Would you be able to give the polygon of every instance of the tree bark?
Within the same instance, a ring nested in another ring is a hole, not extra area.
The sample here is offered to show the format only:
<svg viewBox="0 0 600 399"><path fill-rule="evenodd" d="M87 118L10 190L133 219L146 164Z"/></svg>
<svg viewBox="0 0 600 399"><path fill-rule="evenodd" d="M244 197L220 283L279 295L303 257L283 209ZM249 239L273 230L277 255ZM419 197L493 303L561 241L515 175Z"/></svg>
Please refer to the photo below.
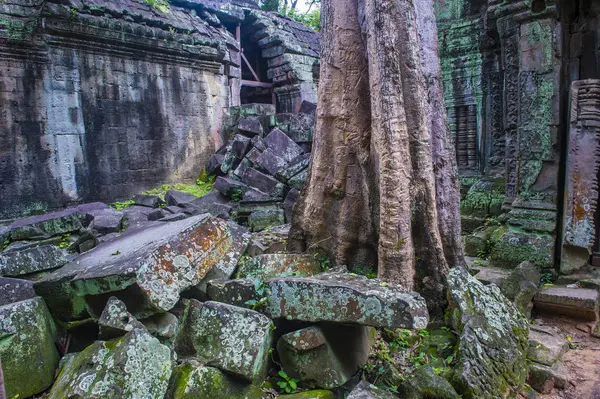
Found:
<svg viewBox="0 0 600 399"><path fill-rule="evenodd" d="M309 179L295 208L290 243L293 250L322 249L331 255L335 263L353 266L377 265L380 278L420 292L425 296L433 316L439 315L445 301L444 283L448 267L463 264L458 214L459 200L452 150L449 144L443 102L435 25L431 0L324 0L322 6L322 38L321 75L313 156Z"/></svg>

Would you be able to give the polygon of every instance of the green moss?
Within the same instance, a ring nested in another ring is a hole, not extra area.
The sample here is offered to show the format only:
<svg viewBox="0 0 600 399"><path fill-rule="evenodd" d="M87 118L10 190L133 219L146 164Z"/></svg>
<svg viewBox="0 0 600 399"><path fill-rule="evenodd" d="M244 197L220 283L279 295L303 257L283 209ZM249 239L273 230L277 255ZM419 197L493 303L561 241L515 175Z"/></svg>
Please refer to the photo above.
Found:
<svg viewBox="0 0 600 399"><path fill-rule="evenodd" d="M111 203L111 207L119 211L124 209L135 204L135 201L133 200L126 200L128 201L120 202L116 202L112 204Z"/></svg>
<svg viewBox="0 0 600 399"><path fill-rule="evenodd" d="M207 194L211 191L213 187L212 182L206 182L199 180L194 184L177 183L175 184L164 184L153 189L142 192L142 194L149 195L154 195L160 197L163 201L165 195L169 190L173 190L187 193L193 195L197 197L201 197Z"/></svg>
<svg viewBox="0 0 600 399"><path fill-rule="evenodd" d="M302 392L286 395L281 395L280 398L291 399L334 399L334 395L332 391L326 390L313 390L309 391Z"/></svg>

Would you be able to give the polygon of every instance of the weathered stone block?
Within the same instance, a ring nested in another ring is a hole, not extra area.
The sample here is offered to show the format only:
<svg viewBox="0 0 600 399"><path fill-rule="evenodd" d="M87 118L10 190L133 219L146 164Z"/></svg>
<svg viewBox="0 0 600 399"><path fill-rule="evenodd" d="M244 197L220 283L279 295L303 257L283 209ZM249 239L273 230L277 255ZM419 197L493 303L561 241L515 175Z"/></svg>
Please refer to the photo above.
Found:
<svg viewBox="0 0 600 399"><path fill-rule="evenodd" d="M303 153L303 150L297 144L278 128L274 128L263 140L267 147L272 150L274 154L283 159L288 163L292 161Z"/></svg>
<svg viewBox="0 0 600 399"><path fill-rule="evenodd" d="M0 254L0 276L18 276L57 268L66 264L67 260L63 251L59 248L53 245L43 245L45 246L34 247L18 251L6 252Z"/></svg>
<svg viewBox="0 0 600 399"><path fill-rule="evenodd" d="M155 208L159 207L162 202L162 201L159 196L150 195L138 194L134 196L133 201L134 201L136 205L149 207L154 208Z"/></svg>
<svg viewBox="0 0 600 399"><path fill-rule="evenodd" d="M529 373L527 383L538 392L544 394L550 394L554 388L564 389L567 383L567 377L569 372L561 361L550 367L542 364L532 363L529 368Z"/></svg>
<svg viewBox="0 0 600 399"><path fill-rule="evenodd" d="M300 379L304 384L327 389L338 387L346 383L359 369L367 361L369 353L369 335L367 327L357 326L324 325L309 327L283 335L277 343L277 348L281 361L282 367L290 377Z"/></svg>
<svg viewBox="0 0 600 399"><path fill-rule="evenodd" d="M424 399L432 397L438 399L458 399L459 397L452 385L443 377L435 373L433 369L429 366L422 366L415 370L398 389L403 399Z"/></svg>
<svg viewBox="0 0 600 399"><path fill-rule="evenodd" d="M208 294L211 300L243 306L249 300L260 300L264 295L267 299L267 305L259 310L272 318L312 322L322 321L392 328L426 328L428 321L428 313L424 299L418 293L406 292L402 289L393 285L382 284L379 280L341 273L323 273L310 278L297 277L277 278L265 282L266 291L262 296L254 286L254 279L244 279L213 282L209 285Z"/></svg>
<svg viewBox="0 0 600 399"><path fill-rule="evenodd" d="M106 340L124 335L136 328L145 328L143 324L136 319L129 313L125 304L116 297L110 297L98 321L100 338Z"/></svg>
<svg viewBox="0 0 600 399"><path fill-rule="evenodd" d="M450 270L448 277L449 308L446 315L450 324L460 333L460 341L456 357L457 361L453 378L453 384L465 398L473 399L484 397L504 397L510 394L516 394L524 384L527 374L526 350L529 327L528 321L509 300L502 295L498 287L494 285L485 286L462 268L455 268Z"/></svg>
<svg viewBox="0 0 600 399"><path fill-rule="evenodd" d="M214 188L220 193L225 196L229 197L233 197L239 200L243 197L244 193L248 190L248 186L238 181L229 178L223 177L218 177L215 181Z"/></svg>
<svg viewBox="0 0 600 399"><path fill-rule="evenodd" d="M76 355L68 358L51 390L48 395L48 399L61 399L69 397L95 397L133 399L138 398L163 398L167 390L172 367L171 354L169 348L163 345L146 331L142 329L135 329L120 338L109 342L97 341Z"/></svg>
<svg viewBox="0 0 600 399"><path fill-rule="evenodd" d="M261 399L263 396L263 392L258 386L249 384L243 384L217 368L198 365L191 362L186 362L175 367L172 375L168 393L165 398L170 399L215 399L219 398L238 399Z"/></svg>
<svg viewBox="0 0 600 399"><path fill-rule="evenodd" d="M93 220L89 228L96 230L99 234L107 234L121 231L124 226L124 216L122 212L110 208L103 210L92 212Z"/></svg>
<svg viewBox="0 0 600 399"><path fill-rule="evenodd" d="M189 203L197 198L193 195L188 193L170 190L165 194L165 201L168 206L181 206L182 204Z"/></svg>
<svg viewBox="0 0 600 399"><path fill-rule="evenodd" d="M262 136L263 132L263 128L259 118L255 116L247 116L239 119L237 127L238 131L249 136L253 136L257 135Z"/></svg>
<svg viewBox="0 0 600 399"><path fill-rule="evenodd" d="M248 260L240 265L237 274L237 278L256 278L267 279L277 277L286 274L305 276L312 276L322 272L322 267L320 263L314 256L306 254L294 254L282 253L280 254L268 254L260 255Z"/></svg>
<svg viewBox="0 0 600 399"><path fill-rule="evenodd" d="M258 210L251 213L248 217L248 225L250 229L254 232L260 231L276 226L283 225L285 222L285 217L283 209L268 209L266 210Z"/></svg>
<svg viewBox="0 0 600 399"><path fill-rule="evenodd" d="M529 335L527 357L530 360L544 365L551 366L556 362L559 361L569 348L569 344L567 340L563 339L558 332L549 327L532 325L530 329Z"/></svg>
<svg viewBox="0 0 600 399"><path fill-rule="evenodd" d="M165 217L169 214L171 214L170 212L166 211L163 209L157 209L149 213L147 217L149 221L153 221L161 219Z"/></svg>
<svg viewBox="0 0 600 399"><path fill-rule="evenodd" d="M251 382L258 382L263 380L266 375L269 361L269 350L272 338L271 320L259 313L251 310L216 302L207 302L201 303L195 300L188 300L186 305L181 328L175 340L175 350L180 357L192 356L202 363L211 364Z"/></svg>
<svg viewBox="0 0 600 399"><path fill-rule="evenodd" d="M283 197L286 192L286 186L274 178L263 173L253 168L247 168L241 179L243 183L273 197Z"/></svg>
<svg viewBox="0 0 600 399"><path fill-rule="evenodd" d="M293 188L300 191L306 182L308 178L308 169L304 169L299 173L294 176L288 180L288 185Z"/></svg>
<svg viewBox="0 0 600 399"><path fill-rule="evenodd" d="M206 167L205 168L206 174L209 176L219 173L221 170L221 166L224 160L224 155L220 154L213 154L207 163Z"/></svg>
<svg viewBox="0 0 600 399"><path fill-rule="evenodd" d="M279 172L285 169L288 164L284 159L275 154L271 148L267 148L266 150L259 154L254 163L256 168L262 171L266 172L272 176L277 176Z"/></svg>
<svg viewBox="0 0 600 399"><path fill-rule="evenodd" d="M37 295L36 294L33 288L33 283L32 281L13 278L0 277L0 307L9 304L33 298Z"/></svg>
<svg viewBox="0 0 600 399"><path fill-rule="evenodd" d="M225 221L205 215L200 215L177 222L155 225L148 228L124 234L120 237L80 256L62 268L46 276L35 284L36 292L44 296L55 315L64 320L70 320L88 317L87 310L99 316L103 309L109 292L123 300L131 312L138 318L170 310L178 300L180 292L196 284L218 263L229 256L233 243L229 226Z"/></svg>
<svg viewBox="0 0 600 399"><path fill-rule="evenodd" d="M534 296L534 306L537 311L542 312L547 312L551 314L561 314L566 315L580 319L595 321L598 317L599 295L598 291L592 289L572 288L553 286L548 286L543 288Z"/></svg>
<svg viewBox="0 0 600 399"><path fill-rule="evenodd" d="M396 399L396 396L392 393L376 387L368 382L363 380L354 388L346 399Z"/></svg>
<svg viewBox="0 0 600 399"><path fill-rule="evenodd" d="M56 333L54 323L42 298L37 297L9 304L0 307L0 358L2 366L6 394L8 398L20 397L25 398L34 395L43 391L51 385L54 379L54 374L59 361L59 355L54 342Z"/></svg>
<svg viewBox="0 0 600 399"><path fill-rule="evenodd" d="M183 212L179 212L181 213L177 213L169 215L157 220L160 222L175 222L183 220L187 218L188 218L188 214Z"/></svg>
<svg viewBox="0 0 600 399"><path fill-rule="evenodd" d="M251 240L247 251L249 256L254 257L258 255L281 252L285 251L287 243L287 238L289 234L290 226L291 225L287 224L286 225L278 226L252 234Z"/></svg>

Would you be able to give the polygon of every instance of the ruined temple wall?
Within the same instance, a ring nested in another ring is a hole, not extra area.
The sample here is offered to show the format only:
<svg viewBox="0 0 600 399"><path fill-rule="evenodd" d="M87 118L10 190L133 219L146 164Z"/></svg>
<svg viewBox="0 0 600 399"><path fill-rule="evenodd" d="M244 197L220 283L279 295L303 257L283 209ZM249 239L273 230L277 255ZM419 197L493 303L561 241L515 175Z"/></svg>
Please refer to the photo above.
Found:
<svg viewBox="0 0 600 399"><path fill-rule="evenodd" d="M222 142L219 132L223 112L231 101L228 71L230 38L223 30L213 29L188 10L173 9L165 16L156 13L141 2L101 3L86 8L33 1L10 5L0 5L0 99L0 219L41 209L49 209L80 201L125 199L138 191L166 182L195 180L209 157Z"/></svg>

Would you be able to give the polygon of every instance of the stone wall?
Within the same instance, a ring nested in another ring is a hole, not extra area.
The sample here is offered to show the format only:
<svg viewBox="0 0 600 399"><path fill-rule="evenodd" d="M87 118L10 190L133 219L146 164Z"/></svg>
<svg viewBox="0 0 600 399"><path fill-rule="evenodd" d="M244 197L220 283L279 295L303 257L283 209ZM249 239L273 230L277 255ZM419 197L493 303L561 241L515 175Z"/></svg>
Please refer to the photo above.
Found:
<svg viewBox="0 0 600 399"><path fill-rule="evenodd" d="M310 66L318 65L318 34L285 18L258 10L255 2L250 0L188 0L174 3L168 13L161 13L140 0L111 1L107 0L65 1L20 0L0 3L0 113L0 219L64 206L70 203L95 200L110 201L129 198L133 194L163 183L195 181L207 160L222 143L221 123L228 106L240 104L240 45L234 36L236 25L253 26L259 21L266 27L260 41L263 50L285 58L278 65L287 66L289 73L282 77L273 72L278 91L280 108L289 113L302 100L316 101L316 79L300 74L306 57L310 57ZM286 49L280 55L277 47Z"/></svg>

